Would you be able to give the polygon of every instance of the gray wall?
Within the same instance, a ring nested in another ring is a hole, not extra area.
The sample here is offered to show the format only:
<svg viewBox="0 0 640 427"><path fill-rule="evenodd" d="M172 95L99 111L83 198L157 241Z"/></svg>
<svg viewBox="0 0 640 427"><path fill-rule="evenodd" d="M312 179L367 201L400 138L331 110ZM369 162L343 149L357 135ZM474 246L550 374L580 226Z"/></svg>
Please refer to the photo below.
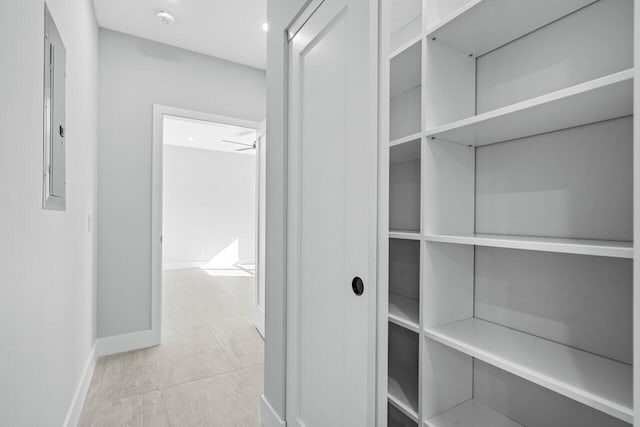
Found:
<svg viewBox="0 0 640 427"><path fill-rule="evenodd" d="M262 121L265 115L265 72L260 70L115 32L101 29L100 33L99 128L100 148L98 152L99 175L98 282L98 337L105 337L151 329L151 184L152 138L152 105L158 104L256 121Z"/></svg>
<svg viewBox="0 0 640 427"><path fill-rule="evenodd" d="M62 426L95 342L95 233L88 229L88 215L95 217L96 191L98 32L91 0L47 0L67 50L66 121L67 209L63 212L42 210L43 120L43 66L44 4L42 0L4 1L0 2L0 51L3 57L0 85L0 287L0 426Z"/></svg>

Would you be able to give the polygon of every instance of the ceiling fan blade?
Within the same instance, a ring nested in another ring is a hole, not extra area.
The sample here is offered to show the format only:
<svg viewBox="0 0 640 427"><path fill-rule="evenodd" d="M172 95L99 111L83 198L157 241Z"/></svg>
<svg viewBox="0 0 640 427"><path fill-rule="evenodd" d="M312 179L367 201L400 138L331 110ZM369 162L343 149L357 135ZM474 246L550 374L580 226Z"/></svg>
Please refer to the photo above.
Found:
<svg viewBox="0 0 640 427"><path fill-rule="evenodd" d="M222 139L224 140L221 141L233 144L240 145L248 147L253 147L253 144L241 143L241 142L226 140Z"/></svg>

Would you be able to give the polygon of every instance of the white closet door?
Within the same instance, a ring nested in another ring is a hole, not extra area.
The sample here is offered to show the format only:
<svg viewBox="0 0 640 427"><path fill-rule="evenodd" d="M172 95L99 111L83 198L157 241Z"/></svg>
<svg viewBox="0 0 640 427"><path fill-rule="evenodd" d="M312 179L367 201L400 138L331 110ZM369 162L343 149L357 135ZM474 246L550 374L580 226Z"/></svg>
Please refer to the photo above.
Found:
<svg viewBox="0 0 640 427"><path fill-rule="evenodd" d="M289 47L288 222L287 289L287 425L313 427L353 427L374 425L375 355L376 172L376 86L375 33L370 33L370 0L324 0L291 40ZM352 283L357 276L363 280L364 292L357 296Z"/></svg>

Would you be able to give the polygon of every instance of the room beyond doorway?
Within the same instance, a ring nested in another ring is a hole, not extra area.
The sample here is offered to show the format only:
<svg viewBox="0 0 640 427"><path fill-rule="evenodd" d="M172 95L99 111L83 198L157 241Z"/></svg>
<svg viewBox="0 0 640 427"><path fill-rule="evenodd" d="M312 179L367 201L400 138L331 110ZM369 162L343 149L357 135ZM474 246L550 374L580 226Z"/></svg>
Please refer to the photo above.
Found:
<svg viewBox="0 0 640 427"><path fill-rule="evenodd" d="M255 221L256 203L256 129L165 115L163 122L163 270L170 270L199 267L213 275L253 275L256 249Z"/></svg>
<svg viewBox="0 0 640 427"><path fill-rule="evenodd" d="M264 237L260 219L264 214L264 194L260 180L260 159L264 157L264 128L259 123L223 116L155 105L154 116L152 262L153 290L153 330L161 330L162 284L162 272L188 268L198 268L211 276L261 276L261 268L256 268L256 260L264 258L259 249ZM255 288L263 281L254 280L255 325L264 336L264 291Z"/></svg>

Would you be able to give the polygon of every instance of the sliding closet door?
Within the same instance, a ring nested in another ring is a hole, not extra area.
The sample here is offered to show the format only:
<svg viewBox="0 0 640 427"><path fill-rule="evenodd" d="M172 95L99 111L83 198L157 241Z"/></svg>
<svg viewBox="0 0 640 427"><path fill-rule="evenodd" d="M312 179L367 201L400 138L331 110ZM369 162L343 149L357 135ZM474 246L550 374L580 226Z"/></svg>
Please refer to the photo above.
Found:
<svg viewBox="0 0 640 427"><path fill-rule="evenodd" d="M370 0L325 0L299 29L291 28L294 34L289 44L288 226L287 293L287 425L312 427L371 426L374 415L375 352L376 157L376 97L375 36L370 38Z"/></svg>

